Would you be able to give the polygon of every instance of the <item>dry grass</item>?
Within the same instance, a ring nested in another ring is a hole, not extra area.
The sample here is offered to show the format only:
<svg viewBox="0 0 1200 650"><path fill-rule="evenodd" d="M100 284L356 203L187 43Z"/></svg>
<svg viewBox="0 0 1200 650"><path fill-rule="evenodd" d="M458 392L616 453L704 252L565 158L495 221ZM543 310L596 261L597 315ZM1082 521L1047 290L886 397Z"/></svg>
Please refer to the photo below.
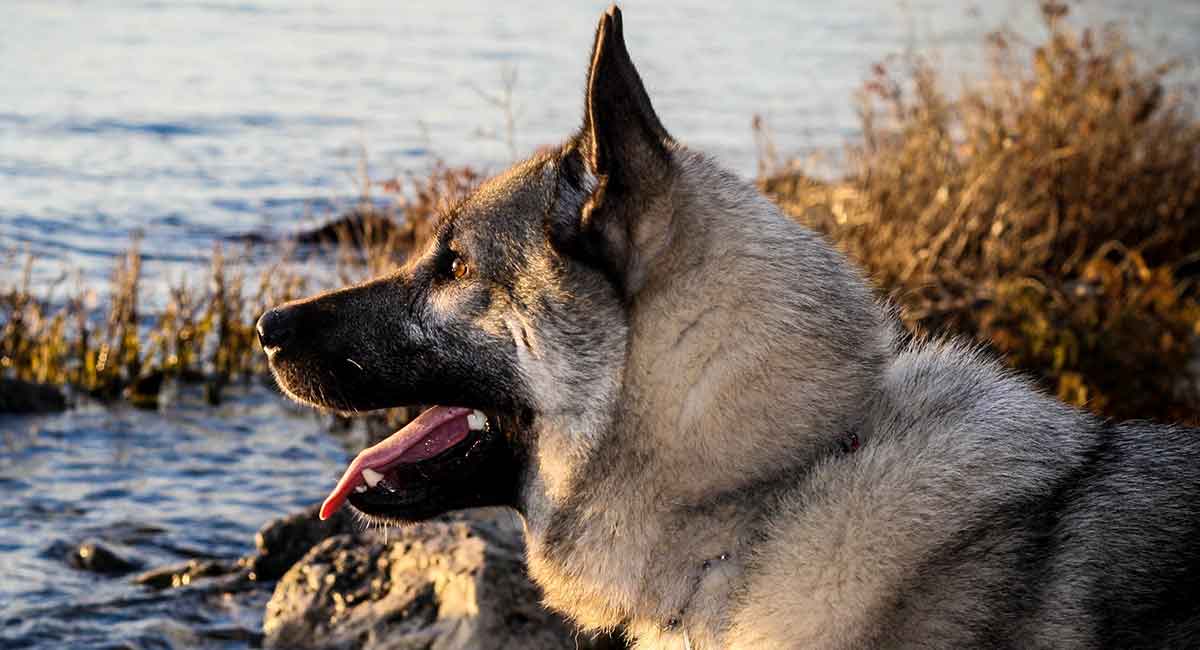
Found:
<svg viewBox="0 0 1200 650"><path fill-rule="evenodd" d="M81 286L71 298L56 306L50 295L35 297L27 283L33 258L26 262L26 272L19 286L6 287L0 298L0 309L5 325L0 331L0 364L8 377L42 384L67 385L99 399L113 399L123 396L140 405L154 404L163 380L169 377L206 383L211 400L218 401L221 388L232 380L262 371L261 357L255 353L254 318L270 302L300 295L304 288L300 277L273 267L252 284L241 267L230 265L220 248L213 253L207 282L199 287L182 284L170 286L167 307L145 324L138 314L142 287L141 260L136 242L116 264L103 319L92 318L90 291Z"/></svg>
<svg viewBox="0 0 1200 650"><path fill-rule="evenodd" d="M829 234L903 305L909 323L922 330L961 332L992 344L1015 366L1034 373L1063 400L1112 416L1196 420L1198 392L1189 369L1200 333L1197 282L1200 272L1200 124L1188 103L1166 91L1167 66L1147 66L1117 30L1073 32L1061 22L1062 5L1046 5L1047 40L1034 48L1017 45L1012 35L998 33L989 38L991 77L951 97L933 69L918 59L898 76L881 64L864 87L862 106L863 143L853 151L854 171L844 184L829 186L793 174L763 181L789 211Z"/></svg>
<svg viewBox="0 0 1200 650"><path fill-rule="evenodd" d="M440 209L464 196L480 179L473 170L438 166L427 176L377 184L392 197L387 208L380 209L365 197L358 207L331 224L280 245L277 260L254 277L248 276L250 250L231 261L220 246L213 250L207 280L200 285L178 284L169 287L166 308L149 320L140 315L142 283L141 258L137 242L116 262L102 319L94 317L92 290L81 285L65 302L53 299L57 285L36 296L30 283L34 261L29 255L15 284L0 288L0 376L39 384L64 385L105 401L123 397L140 406L155 406L164 378L204 383L210 401L217 403L224 385L265 373L265 360L259 351L253 323L269 307L318 290L362 280L393 268L427 235ZM324 257L332 270L330 286L313 287L293 266L313 255Z"/></svg>

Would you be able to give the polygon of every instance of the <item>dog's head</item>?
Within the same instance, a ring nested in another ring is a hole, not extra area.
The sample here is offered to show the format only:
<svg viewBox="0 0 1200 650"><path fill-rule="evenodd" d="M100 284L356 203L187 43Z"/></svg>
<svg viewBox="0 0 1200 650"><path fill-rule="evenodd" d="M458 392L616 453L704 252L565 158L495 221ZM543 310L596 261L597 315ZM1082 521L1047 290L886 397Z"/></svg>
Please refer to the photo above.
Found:
<svg viewBox="0 0 1200 650"><path fill-rule="evenodd" d="M326 516L345 500L371 516L410 521L469 506L517 503L523 484L547 479L529 475L527 462L548 422L568 436L597 436L604 429L621 381L626 345L627 304L637 292L662 242L661 231L670 214L674 143L656 116L624 44L620 11L614 7L602 16L593 47L582 131L556 151L531 158L488 182L444 216L427 246L394 275L274 308L262 316L257 328L279 386L298 401L340 411L359 411L405 405L435 405L402 430L358 456L324 506ZM566 448L579 448L579 441L564 440Z"/></svg>

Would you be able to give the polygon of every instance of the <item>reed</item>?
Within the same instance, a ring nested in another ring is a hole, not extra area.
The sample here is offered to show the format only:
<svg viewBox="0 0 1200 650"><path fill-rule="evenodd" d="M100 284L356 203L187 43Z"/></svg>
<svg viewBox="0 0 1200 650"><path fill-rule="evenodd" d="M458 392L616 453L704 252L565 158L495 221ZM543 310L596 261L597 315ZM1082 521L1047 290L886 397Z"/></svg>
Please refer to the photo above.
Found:
<svg viewBox="0 0 1200 650"><path fill-rule="evenodd" d="M0 290L0 376L33 384L66 386L103 401L124 398L139 406L155 407L165 380L203 383L210 403L219 403L222 389L232 382L262 376L267 370L253 327L259 315L271 306L318 291L354 282L392 270L427 237L445 207L463 197L480 179L474 170L437 165L427 176L396 179L365 185L363 200L351 211L323 227L274 245L273 260L253 276L249 272L257 252L248 246L232 258L220 244L211 255L206 281L199 286L181 280L168 286L166 306L154 315L145 314L142 302L142 260L137 239L115 263L105 304L96 310L94 288L80 284L68 300L56 300L58 282L37 295L30 285L35 258L27 256L17 280ZM329 266L328 283L316 283L298 267L315 262ZM382 208L367 193L373 184L388 196Z"/></svg>

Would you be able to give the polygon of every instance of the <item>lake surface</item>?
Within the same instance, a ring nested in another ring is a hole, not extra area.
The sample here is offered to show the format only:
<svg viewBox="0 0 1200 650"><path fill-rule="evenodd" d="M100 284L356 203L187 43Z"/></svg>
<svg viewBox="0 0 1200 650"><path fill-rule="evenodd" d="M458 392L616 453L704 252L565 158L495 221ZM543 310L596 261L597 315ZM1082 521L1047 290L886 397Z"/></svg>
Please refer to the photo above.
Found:
<svg viewBox="0 0 1200 650"><path fill-rule="evenodd" d="M112 576L70 568L65 558L81 541L98 540L145 570L193 559L233 560L252 551L255 532L267 521L319 502L345 466L347 449L318 418L287 407L271 388L235 387L221 407L208 407L198 387L184 390L158 413L86 403L74 410L52 416L0 417L0 491L6 498L0 521L0 648L42 647L53 648L245 646L259 629L268 589L230 595L196 589L156 591L132 584L130 575Z"/></svg>
<svg viewBox="0 0 1200 650"><path fill-rule="evenodd" d="M0 288L14 283L25 254L36 256L35 282L46 286L64 273L80 271L84 282L102 291L115 259L140 232L149 291L204 266L215 242L247 232L283 234L316 222L357 195L364 155L373 179L426 169L437 159L495 170L540 145L559 141L578 126L585 69L600 2L486 4L452 0L430 3L166 2L8 2L0 8ZM315 420L284 408L269 390L255 388L215 411L185 398L159 414L89 406L60 416L0 419L0 488L8 501L0 522L0 646L99 647L101 641L136 647L247 644L220 631L255 628L261 614L252 603L212 607L183 620L172 615L172 604L126 582L71 570L61 559L61 546L89 538L107 539L156 564L198 554L233 558L250 550L254 532L264 521L320 499L340 470L348 451ZM627 41L663 121L674 134L749 177L757 167L750 119L763 114L784 155L824 155L830 161L858 131L853 96L872 63L909 49L935 51L952 75L968 75L980 65L982 35L1004 23L1033 39L1041 34L1034 2L754 0L740 3L624 2ZM1131 23L1135 40L1159 55L1199 59L1200 1L1099 0L1072 6L1076 21ZM505 112L492 101L513 71L514 142L504 137Z"/></svg>
<svg viewBox="0 0 1200 650"><path fill-rule="evenodd" d="M515 145L519 155L562 139L579 124L585 67L601 2L481 4L469 1L345 3L189 1L27 2L8 0L0 6L0 250L37 253L41 281L82 266L88 277L104 278L135 230L143 233L150 275L179 274L210 254L214 239L252 230L293 230L301 220L327 215L330 202L356 195L364 150L374 178L426 168L434 157L497 169L512 158L503 136L504 112L482 97L500 93L505 70L514 70ZM872 63L910 48L936 51L953 70L968 70L979 61L981 35L1003 23L1035 37L1041 30L1033 2L752 0L740 3L630 2L624 6L629 46L663 120L674 134L748 175L756 171L751 116L763 114L783 153L837 152L857 131L853 96ZM1200 43L1200 3L1100 0L1075 6L1076 16L1094 23L1119 18L1132 23L1140 42L1195 59Z"/></svg>

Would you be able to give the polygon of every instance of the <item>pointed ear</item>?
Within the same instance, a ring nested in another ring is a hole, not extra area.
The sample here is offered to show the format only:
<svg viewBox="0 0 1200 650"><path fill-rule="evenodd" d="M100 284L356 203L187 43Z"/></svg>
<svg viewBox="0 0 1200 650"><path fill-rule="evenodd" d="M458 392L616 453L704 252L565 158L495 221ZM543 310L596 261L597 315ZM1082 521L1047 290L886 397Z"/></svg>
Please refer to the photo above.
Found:
<svg viewBox="0 0 1200 650"><path fill-rule="evenodd" d="M601 17L596 34L589 71L583 131L579 140L589 169L602 183L606 193L635 194L661 179L669 167L671 138L655 113L638 73L628 53L623 35L621 11L614 4Z"/></svg>
<svg viewBox="0 0 1200 650"><path fill-rule="evenodd" d="M653 257L656 242L663 241L670 213L664 206L672 185L674 143L655 113L624 43L620 10L614 5L602 16L596 34L589 71L583 130L564 146L559 161L560 196L575 195L574 210L557 212L549 224L551 239L560 250L603 271L620 290L631 293L640 285L649 259Z"/></svg>

